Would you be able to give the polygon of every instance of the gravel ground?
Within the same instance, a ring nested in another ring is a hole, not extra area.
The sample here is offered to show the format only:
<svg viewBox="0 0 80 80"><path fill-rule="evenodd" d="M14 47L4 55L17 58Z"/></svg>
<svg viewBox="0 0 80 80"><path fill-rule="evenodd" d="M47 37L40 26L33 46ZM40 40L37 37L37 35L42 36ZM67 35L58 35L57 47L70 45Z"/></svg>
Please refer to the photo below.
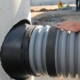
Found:
<svg viewBox="0 0 80 80"><path fill-rule="evenodd" d="M32 13L32 17L33 15L32 19L32 23L36 25L40 24L38 25L43 25L46 26L44 25L56 26L57 24L57 22L62 22L68 20L80 21L80 12L77 12L73 10L62 10L60 11L51 11L42 13L38 12ZM35 15L36 14L38 15ZM33 16L34 15L36 16Z"/></svg>

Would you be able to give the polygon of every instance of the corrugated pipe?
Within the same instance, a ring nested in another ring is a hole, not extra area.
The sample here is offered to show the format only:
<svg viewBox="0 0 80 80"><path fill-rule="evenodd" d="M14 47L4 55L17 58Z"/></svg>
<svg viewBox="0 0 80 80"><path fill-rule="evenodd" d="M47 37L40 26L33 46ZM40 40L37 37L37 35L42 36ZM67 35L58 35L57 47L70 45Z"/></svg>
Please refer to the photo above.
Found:
<svg viewBox="0 0 80 80"><path fill-rule="evenodd" d="M26 78L26 77L34 75L34 76L38 76L42 75L46 76L48 75L52 77L56 77L56 76L60 77L62 74L64 77L68 77L69 74L72 78L75 78L77 74L78 75L80 79L80 32L76 33L60 29L58 29L54 26L43 26L39 25L35 26L31 25L32 26L25 24L21 24L23 25L18 25L17 27L12 29L8 34L5 39L3 44L1 56L2 65L5 71L12 77L17 79L18 78Z"/></svg>

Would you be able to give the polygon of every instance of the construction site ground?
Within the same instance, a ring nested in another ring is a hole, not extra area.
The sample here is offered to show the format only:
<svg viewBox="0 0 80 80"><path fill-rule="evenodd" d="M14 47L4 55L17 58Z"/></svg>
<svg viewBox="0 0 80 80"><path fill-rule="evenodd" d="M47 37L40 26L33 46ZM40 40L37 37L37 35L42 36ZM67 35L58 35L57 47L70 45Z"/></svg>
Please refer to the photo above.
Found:
<svg viewBox="0 0 80 80"><path fill-rule="evenodd" d="M42 25L46 26L44 25L56 26L57 24L57 22L62 22L68 20L80 21L80 12L78 11L77 13L75 9L76 9L76 8L72 10L68 9L70 10L63 10L57 11L56 9L58 9L58 6L56 5L49 5L47 6L33 6L32 5L31 10L35 10L32 12L31 11L32 24L37 25ZM62 77L58 78L59 77L53 78L52 78L48 76L46 77L42 76L40 77L35 77L35 80L79 80L79 78L78 77L74 78L69 78L71 77L66 78ZM46 10L40 11L43 9L49 10L52 9L50 10L54 9L55 9L56 10L51 11L44 11ZM75 7L75 6L73 3L71 6Z"/></svg>
<svg viewBox="0 0 80 80"><path fill-rule="evenodd" d="M55 5L50 5L48 6L33 6L32 5L31 10L39 11L40 12L31 12L32 23L35 25L40 24L41 25L45 25L43 26L47 25L54 26L58 23L56 22L62 22L68 20L72 19L70 20L80 21L80 12L76 12L75 8L76 9L75 7L73 10L70 9L66 10L62 10L58 11L60 10L56 11L58 10L52 11L44 11L46 10L40 11L42 9L51 10L53 9L51 8L56 9L58 9L58 6L57 5L53 6ZM76 7L75 6L75 5L74 4L70 6ZM66 6L65 4L64 6Z"/></svg>

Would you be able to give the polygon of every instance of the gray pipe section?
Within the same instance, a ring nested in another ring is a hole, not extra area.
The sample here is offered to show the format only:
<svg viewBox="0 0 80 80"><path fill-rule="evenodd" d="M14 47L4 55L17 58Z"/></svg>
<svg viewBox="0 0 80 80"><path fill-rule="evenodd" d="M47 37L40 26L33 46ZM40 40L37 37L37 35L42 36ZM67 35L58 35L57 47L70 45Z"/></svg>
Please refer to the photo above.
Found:
<svg viewBox="0 0 80 80"><path fill-rule="evenodd" d="M69 73L72 78L76 77L76 75L78 75L80 79L80 32L76 33L64 30L62 30L58 29L57 32L55 47L55 66L57 75L59 78L62 74L64 77L68 77L69 75ZM48 34L50 27L51 26L44 26L46 27L41 26L37 26L39 27L36 27L32 34L30 41L29 48L29 59L31 68L34 73L34 74L39 75L41 74L45 76L48 75L46 63L46 46Z"/></svg>
<svg viewBox="0 0 80 80"><path fill-rule="evenodd" d="M48 33L50 26L47 26L47 29L43 32L45 32L44 35L42 45L42 61L43 71L42 75L46 76L47 74L48 76L46 65L46 55L45 57L46 53L46 46Z"/></svg>
<svg viewBox="0 0 80 80"><path fill-rule="evenodd" d="M30 40L29 49L29 55L30 63L32 70L36 75L40 74L45 75L47 74L46 63L46 56L45 58L46 52L46 45L48 33L48 31L50 27L51 26L44 26L46 27L40 26L39 26L34 29L36 30L34 30Z"/></svg>
<svg viewBox="0 0 80 80"><path fill-rule="evenodd" d="M64 30L63 31L59 30L58 29L56 40L56 47L55 45L56 48L55 55L56 53L55 57L55 61L56 67L55 65L57 74L58 78L59 76L60 78L61 74L65 77L68 77L69 73L72 78L73 78L77 77L75 76L78 75L80 79L80 32L76 33L72 32L69 33L68 31Z"/></svg>

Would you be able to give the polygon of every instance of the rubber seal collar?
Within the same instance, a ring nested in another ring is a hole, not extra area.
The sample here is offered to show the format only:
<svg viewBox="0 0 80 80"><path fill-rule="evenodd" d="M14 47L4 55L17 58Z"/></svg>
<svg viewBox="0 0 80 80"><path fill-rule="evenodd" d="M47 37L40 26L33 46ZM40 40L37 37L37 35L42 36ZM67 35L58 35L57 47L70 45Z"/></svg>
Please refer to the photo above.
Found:
<svg viewBox="0 0 80 80"><path fill-rule="evenodd" d="M56 39L57 31L56 27L52 26L54 27L50 27L48 34L47 40L46 53L46 63L47 71L49 75L49 76L53 77L57 76L56 72L55 63L55 45Z"/></svg>

